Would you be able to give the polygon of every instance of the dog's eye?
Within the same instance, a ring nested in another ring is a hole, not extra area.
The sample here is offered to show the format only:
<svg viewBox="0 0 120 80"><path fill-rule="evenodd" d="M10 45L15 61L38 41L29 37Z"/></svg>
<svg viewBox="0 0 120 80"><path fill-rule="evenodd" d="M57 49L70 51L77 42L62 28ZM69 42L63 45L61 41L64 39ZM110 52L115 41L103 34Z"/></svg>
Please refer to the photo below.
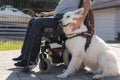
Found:
<svg viewBox="0 0 120 80"><path fill-rule="evenodd" d="M67 16L68 19L70 16Z"/></svg>

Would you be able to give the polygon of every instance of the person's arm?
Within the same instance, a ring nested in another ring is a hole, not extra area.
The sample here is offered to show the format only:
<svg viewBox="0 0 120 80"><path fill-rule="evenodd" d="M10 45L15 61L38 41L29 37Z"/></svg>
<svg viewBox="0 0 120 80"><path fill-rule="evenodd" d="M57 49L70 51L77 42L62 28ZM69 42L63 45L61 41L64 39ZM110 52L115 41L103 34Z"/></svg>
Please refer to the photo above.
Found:
<svg viewBox="0 0 120 80"><path fill-rule="evenodd" d="M84 8L83 16L80 18L75 18L74 21L75 19L77 23L71 23L71 26L73 26L73 30L76 30L84 21L88 13L90 8L91 8L91 0L83 0L83 4L84 4L83 8Z"/></svg>
<svg viewBox="0 0 120 80"><path fill-rule="evenodd" d="M82 17L82 21L83 19L83 22L86 17L88 13L90 8L91 8L91 0L83 0L84 7L83 5L84 9L83 16Z"/></svg>
<svg viewBox="0 0 120 80"><path fill-rule="evenodd" d="M35 15L42 17L54 16L54 11L49 11L51 12L42 12L38 14Z"/></svg>

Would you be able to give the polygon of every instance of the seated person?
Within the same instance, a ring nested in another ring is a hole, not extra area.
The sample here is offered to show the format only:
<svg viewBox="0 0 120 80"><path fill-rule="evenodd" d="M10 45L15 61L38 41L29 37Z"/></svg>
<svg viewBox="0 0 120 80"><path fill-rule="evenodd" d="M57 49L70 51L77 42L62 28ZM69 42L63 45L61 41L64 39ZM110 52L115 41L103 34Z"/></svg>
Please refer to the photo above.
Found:
<svg viewBox="0 0 120 80"><path fill-rule="evenodd" d="M40 33L43 33L45 28L48 27L53 27L55 28L57 26L58 22L62 17L63 14L69 11L77 10L79 7L81 0L60 0L59 4L58 5L55 10L56 11L47 12L43 12L38 15L43 17L40 17L36 18L32 18L29 22L25 38L24 42L22 47L21 54L18 58L13 58L14 61L21 60L21 61L14 64L16 66L21 67L25 67L27 65L28 59L29 54L31 53L30 58L30 62L35 62L38 56L40 50L41 38L42 36L33 37ZM71 23L72 27L73 25L73 30L77 29L82 23L80 22L83 22L85 19L91 7L91 0L83 0L84 6L83 5L84 9L83 17L81 18L76 19L77 23ZM36 64L29 63L28 67L29 66L32 66ZM52 18L44 18L44 17L48 17L49 16L55 16Z"/></svg>

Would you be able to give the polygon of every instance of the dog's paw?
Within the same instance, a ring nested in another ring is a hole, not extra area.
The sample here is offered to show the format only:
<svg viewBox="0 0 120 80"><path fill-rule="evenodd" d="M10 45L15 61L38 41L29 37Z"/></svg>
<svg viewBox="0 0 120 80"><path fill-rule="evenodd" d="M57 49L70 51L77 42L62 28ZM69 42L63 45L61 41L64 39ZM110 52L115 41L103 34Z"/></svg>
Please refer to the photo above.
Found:
<svg viewBox="0 0 120 80"><path fill-rule="evenodd" d="M57 75L57 78L66 78L68 76L64 74L59 74L61 75Z"/></svg>
<svg viewBox="0 0 120 80"><path fill-rule="evenodd" d="M93 75L93 80L98 80L102 78L101 75L95 75L94 77Z"/></svg>

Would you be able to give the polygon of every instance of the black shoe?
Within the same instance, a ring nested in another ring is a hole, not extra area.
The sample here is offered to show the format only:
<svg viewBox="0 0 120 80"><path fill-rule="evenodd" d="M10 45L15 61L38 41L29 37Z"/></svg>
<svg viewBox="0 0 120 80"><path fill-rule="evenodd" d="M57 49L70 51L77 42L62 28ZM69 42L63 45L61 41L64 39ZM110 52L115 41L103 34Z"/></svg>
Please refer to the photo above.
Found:
<svg viewBox="0 0 120 80"><path fill-rule="evenodd" d="M21 61L23 59L23 55L22 53L19 57L11 59L14 61Z"/></svg>
<svg viewBox="0 0 120 80"><path fill-rule="evenodd" d="M36 66L36 63L31 61L29 62L29 65L28 62L26 60L22 60L21 62L17 62L17 63L15 63L14 65L20 68L23 68L27 66L27 67L35 67ZM28 64L28 65L27 65Z"/></svg>

